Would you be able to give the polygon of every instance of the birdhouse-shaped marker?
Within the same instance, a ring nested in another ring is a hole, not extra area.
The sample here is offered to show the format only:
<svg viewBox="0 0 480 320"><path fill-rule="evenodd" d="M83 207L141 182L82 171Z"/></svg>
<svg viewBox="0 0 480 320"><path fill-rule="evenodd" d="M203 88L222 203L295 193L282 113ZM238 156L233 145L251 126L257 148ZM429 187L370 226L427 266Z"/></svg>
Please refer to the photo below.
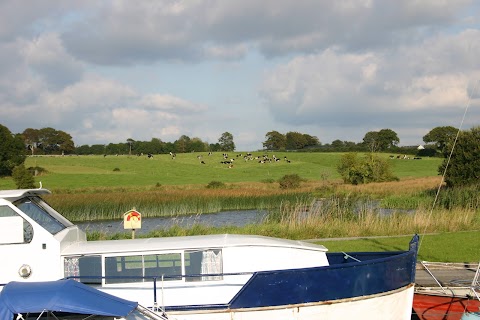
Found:
<svg viewBox="0 0 480 320"><path fill-rule="evenodd" d="M129 211L124 214L124 229L141 229L141 214L133 208L133 209Z"/></svg>

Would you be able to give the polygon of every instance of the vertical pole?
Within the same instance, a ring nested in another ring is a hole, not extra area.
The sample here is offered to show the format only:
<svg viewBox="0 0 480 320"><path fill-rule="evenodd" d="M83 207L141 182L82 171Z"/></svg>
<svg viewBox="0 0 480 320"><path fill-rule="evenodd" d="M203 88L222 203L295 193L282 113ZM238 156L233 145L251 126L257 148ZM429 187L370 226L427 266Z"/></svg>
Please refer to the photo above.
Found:
<svg viewBox="0 0 480 320"><path fill-rule="evenodd" d="M135 229L132 229L132 239L135 239Z"/></svg>

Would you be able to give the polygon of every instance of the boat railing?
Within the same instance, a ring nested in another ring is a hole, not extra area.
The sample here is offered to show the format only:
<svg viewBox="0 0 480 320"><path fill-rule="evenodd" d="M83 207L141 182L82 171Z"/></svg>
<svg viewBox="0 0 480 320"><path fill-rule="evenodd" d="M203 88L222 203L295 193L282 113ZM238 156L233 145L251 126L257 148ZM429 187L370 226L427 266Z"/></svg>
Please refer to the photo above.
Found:
<svg viewBox="0 0 480 320"><path fill-rule="evenodd" d="M442 284L433 273L433 269L440 270L451 270L476 269L475 275L472 281L466 280L452 280L450 283L456 287L461 287L468 288L473 296L475 296L480 302L480 264L470 263L455 263L437 262L421 261L420 263L424 269L432 278L436 282L438 286L445 295L449 290L452 295L454 294L452 287L442 285Z"/></svg>
<svg viewBox="0 0 480 320"><path fill-rule="evenodd" d="M125 284L135 282L143 282L146 280L151 280L153 284L153 311L158 312L165 313L163 301L164 281L193 278L214 280L212 279L221 279L232 276L251 276L257 272L236 272L234 273L218 273L200 274L178 275L141 276L74 276L70 276L63 279L72 279L83 283L95 285L100 285L103 280L113 279L118 280L134 280L132 281L125 282ZM158 289L160 289L162 305L159 304L157 294ZM158 288L158 282L160 282L160 288Z"/></svg>

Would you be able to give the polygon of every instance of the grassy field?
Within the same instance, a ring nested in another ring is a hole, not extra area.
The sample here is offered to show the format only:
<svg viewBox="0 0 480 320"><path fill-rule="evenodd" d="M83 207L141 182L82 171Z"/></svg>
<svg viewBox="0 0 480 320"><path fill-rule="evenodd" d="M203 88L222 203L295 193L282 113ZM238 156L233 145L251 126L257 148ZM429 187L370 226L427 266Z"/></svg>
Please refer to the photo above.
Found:
<svg viewBox="0 0 480 320"><path fill-rule="evenodd" d="M41 181L44 187L51 189L73 189L107 187L131 188L142 187L152 187L162 185L174 186L197 185L205 185L211 181L220 181L226 183L255 182L262 182L275 181L287 174L296 174L309 181L319 181L340 179L336 169L341 153L311 153L285 152L265 153L271 158L275 155L280 161L269 163L259 163L260 159L245 161L242 156L236 156L244 153L237 152L230 154L229 159L234 159L232 168L225 164L221 153L214 153L210 157L206 154L196 153L178 154L175 159L168 155L155 155L151 160L144 156L48 156L28 157L25 163L26 167L41 167L47 170L47 174L35 177L37 183ZM402 179L437 176L437 170L442 160L438 158L425 158L421 160L409 160L391 159L394 174ZM16 188L11 178L2 178L0 182L0 189ZM262 156L262 152L255 152L253 157ZM388 158L388 153L381 156Z"/></svg>

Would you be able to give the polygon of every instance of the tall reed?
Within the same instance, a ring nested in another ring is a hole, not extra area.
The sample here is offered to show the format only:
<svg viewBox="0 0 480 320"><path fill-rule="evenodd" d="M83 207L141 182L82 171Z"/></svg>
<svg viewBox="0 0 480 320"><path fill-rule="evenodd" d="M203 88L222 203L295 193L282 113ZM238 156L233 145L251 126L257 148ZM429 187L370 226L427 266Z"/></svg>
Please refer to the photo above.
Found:
<svg viewBox="0 0 480 320"><path fill-rule="evenodd" d="M233 189L217 190L200 189L196 190L167 190L96 193L81 193L53 194L46 198L48 202L68 219L74 221L108 220L121 218L122 214L135 207L145 218L152 217L212 213L224 210L267 209L278 207L282 201L290 201L295 202L299 199L312 199L311 194L304 192L295 192L260 190Z"/></svg>

